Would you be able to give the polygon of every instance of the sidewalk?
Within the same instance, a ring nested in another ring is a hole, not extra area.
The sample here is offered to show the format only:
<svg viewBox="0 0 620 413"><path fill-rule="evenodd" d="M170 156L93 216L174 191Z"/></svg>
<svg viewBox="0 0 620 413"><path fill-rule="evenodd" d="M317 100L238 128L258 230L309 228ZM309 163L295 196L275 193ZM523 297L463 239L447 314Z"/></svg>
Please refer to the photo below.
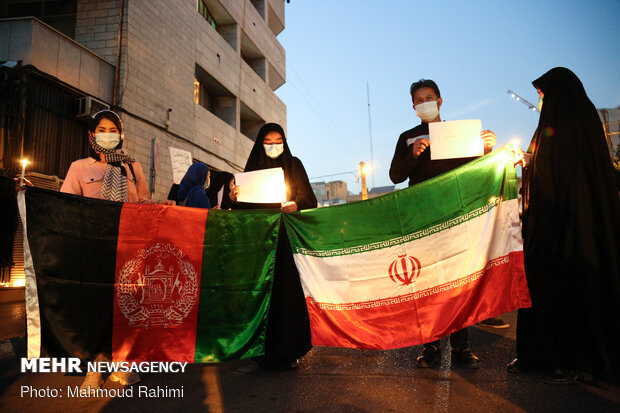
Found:
<svg viewBox="0 0 620 413"><path fill-rule="evenodd" d="M441 340L442 362L437 369L420 369L415 366L415 359L422 346L386 351L368 351L338 348L316 347L302 360L297 370L273 373L262 372L252 361L246 360L211 365L203 364L189 365L184 374L143 374L141 383L134 385L133 397L102 397L84 398L66 397L68 387L79 386L84 377L59 373L41 374L20 374L18 359L0 366L0 411L57 412L75 411L98 412L139 411L162 412L287 412L417 412L504 412L620 412L620 386L604 382L592 384L548 385L541 383L541 372L519 375L507 373L506 365L515 355L515 312L501 317L512 324L510 328L501 330L478 326L470 328L471 349L484 361L480 370L468 370L452 364L447 340ZM139 395L139 385L150 391L182 390L182 397L175 396L149 397ZM64 397L37 397L28 392L46 389L60 389ZM121 386L108 380L103 388L121 390ZM0 315L4 310L5 304L0 303Z"/></svg>
<svg viewBox="0 0 620 413"><path fill-rule="evenodd" d="M20 288L4 288L0 289L0 361L9 359L21 354L25 354L26 318L24 296L24 287Z"/></svg>

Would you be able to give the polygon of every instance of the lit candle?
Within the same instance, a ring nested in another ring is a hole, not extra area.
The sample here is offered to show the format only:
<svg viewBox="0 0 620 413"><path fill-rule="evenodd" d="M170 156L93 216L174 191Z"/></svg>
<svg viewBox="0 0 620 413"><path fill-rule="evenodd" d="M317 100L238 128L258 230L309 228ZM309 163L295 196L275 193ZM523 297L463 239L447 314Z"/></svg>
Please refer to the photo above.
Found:
<svg viewBox="0 0 620 413"><path fill-rule="evenodd" d="M22 166L20 180L20 186L21 186L25 185L23 183L25 172L26 167L28 163L29 163L27 159L22 159L21 162Z"/></svg>

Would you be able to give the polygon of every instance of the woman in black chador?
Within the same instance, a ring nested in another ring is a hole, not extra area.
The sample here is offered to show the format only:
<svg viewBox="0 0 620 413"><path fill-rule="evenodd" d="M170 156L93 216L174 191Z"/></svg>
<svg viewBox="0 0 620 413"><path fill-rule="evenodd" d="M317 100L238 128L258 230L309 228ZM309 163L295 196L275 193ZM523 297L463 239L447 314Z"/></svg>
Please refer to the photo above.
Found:
<svg viewBox="0 0 620 413"><path fill-rule="evenodd" d="M297 367L298 359L312 349L308 314L303 292L287 235L281 221L277 247L271 303L269 308L265 350L265 356L255 359L261 368L268 370L282 370ZM283 168L286 187L286 202L279 204L261 204L239 203L233 207L242 209L259 208L279 208L284 213L290 213L301 209L316 208L317 201L304 168L300 160L292 155L288 147L282 127L274 123L268 123L263 126L258 133L256 140L245 167L245 172L278 167ZM235 202L238 192L238 186L231 191L231 198Z"/></svg>
<svg viewBox="0 0 620 413"><path fill-rule="evenodd" d="M620 207L614 173L601 122L579 79L568 69L559 67L551 70L533 82L539 93L542 104L539 124L530 145L523 172L523 227L525 267L533 308L519 310L517 325L517 358L507 366L509 371L518 372L533 366L549 368L551 373L543 379L549 383L570 383L580 375L583 380L591 380L595 374L617 380L620 374Z"/></svg>

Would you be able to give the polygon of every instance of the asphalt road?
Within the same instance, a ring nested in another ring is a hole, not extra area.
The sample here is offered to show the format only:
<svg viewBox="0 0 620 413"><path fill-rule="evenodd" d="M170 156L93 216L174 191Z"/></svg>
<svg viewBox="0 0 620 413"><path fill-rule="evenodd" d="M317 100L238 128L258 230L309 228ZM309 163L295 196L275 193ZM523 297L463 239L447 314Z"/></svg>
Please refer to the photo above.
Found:
<svg viewBox="0 0 620 413"><path fill-rule="evenodd" d="M414 361L422 346L386 351L367 351L336 348L316 347L303 360L296 371L271 373L260 371L252 361L241 361L210 365L190 365L183 374L143 374L141 383L133 386L133 394L122 397L80 398L71 396L68 389L79 385L84 377L52 373L19 373L18 359L0 361L0 412L173 412L439 412L620 412L620 385L599 381L593 384L548 385L541 382L542 372L517 375L508 373L505 366L515 355L515 312L503 316L511 325L510 329L498 330L477 326L470 329L471 348L484 361L480 370L466 370L452 365L448 343L442 339L442 364L434 369L417 369ZM107 380L104 389L122 390L121 386ZM161 393L168 390L168 397L146 397L159 389ZM22 351L19 340L11 340L16 343L18 356ZM58 390L58 395L36 396Z"/></svg>

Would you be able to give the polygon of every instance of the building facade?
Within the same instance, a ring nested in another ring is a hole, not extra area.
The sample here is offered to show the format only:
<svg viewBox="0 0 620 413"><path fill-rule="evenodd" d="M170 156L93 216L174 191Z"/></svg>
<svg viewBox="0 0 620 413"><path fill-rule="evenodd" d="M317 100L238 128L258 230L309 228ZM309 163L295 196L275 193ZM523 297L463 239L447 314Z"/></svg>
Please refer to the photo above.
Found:
<svg viewBox="0 0 620 413"><path fill-rule="evenodd" d="M194 161L203 161L214 171L238 172L243 170L259 128L266 122L277 122L286 129L286 106L274 93L285 81L285 51L276 36L284 29L284 0L40 0L1 0L0 5L0 169L4 175L15 175L19 170L19 159L29 159L29 172L47 176L58 186L58 179L63 180L72 161L89 155L85 123L91 114L107 106L121 115L125 137L123 148L141 163L155 199L165 199L173 183L172 163L168 147L189 151Z"/></svg>
<svg viewBox="0 0 620 413"><path fill-rule="evenodd" d="M368 191L368 199L370 199L385 195L392 192L396 190L396 185L387 185L389 186L374 187ZM348 194L346 201L347 203L356 202L362 201L362 194Z"/></svg>
<svg viewBox="0 0 620 413"><path fill-rule="evenodd" d="M340 181L322 182L314 182L310 184L320 206L328 206L346 203L348 191L346 181Z"/></svg>
<svg viewBox="0 0 620 413"><path fill-rule="evenodd" d="M620 106L613 108L603 108L597 109L600 118L602 122L604 131L606 138L610 156L612 159L616 168L620 170Z"/></svg>
<svg viewBox="0 0 620 413"><path fill-rule="evenodd" d="M80 110L95 111L107 105L120 112L124 125L126 140L124 148L141 162L145 171L152 165L154 138L159 140L159 167L153 191L156 198L165 198L172 183L168 146L190 151L194 159L207 163L215 170L234 172L242 170L258 130L265 122L277 122L286 127L286 106L273 92L285 82L285 52L276 37L284 28L284 0L154 0L146 1L112 0L43 1L5 0L0 5L0 62L15 62L33 78L39 78L68 94L75 105L74 116L77 139L85 138L84 121L77 118ZM68 158L56 161L57 165L40 169L46 154L37 152L35 139L53 140L40 133L17 145L18 133L14 132L7 146L19 146L21 155L30 158L32 170L64 178L70 162ZM81 97L93 97L88 108L79 108L78 103ZM2 167L9 170L15 159L9 159L2 153ZM26 113L22 130L38 122ZM84 152L70 154L81 158L88 154ZM87 151L83 145L71 152ZM56 133L55 140L66 139Z"/></svg>

